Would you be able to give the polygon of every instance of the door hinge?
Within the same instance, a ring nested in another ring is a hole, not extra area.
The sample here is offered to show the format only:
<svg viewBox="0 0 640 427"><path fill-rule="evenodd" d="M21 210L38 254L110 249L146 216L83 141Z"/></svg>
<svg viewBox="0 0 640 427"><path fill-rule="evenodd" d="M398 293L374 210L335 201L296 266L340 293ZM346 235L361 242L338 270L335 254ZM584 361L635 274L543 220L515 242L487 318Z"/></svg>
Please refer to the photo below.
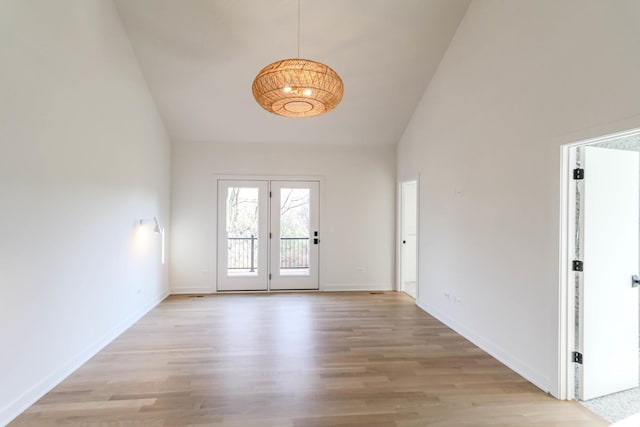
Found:
<svg viewBox="0 0 640 427"><path fill-rule="evenodd" d="M272 278L272 274L270 272L269 274L269 280L273 279Z"/></svg>
<svg viewBox="0 0 640 427"><path fill-rule="evenodd" d="M584 179L584 173L585 173L583 168L575 168L577 169L573 169L573 179L576 180L580 180Z"/></svg>
<svg viewBox="0 0 640 427"><path fill-rule="evenodd" d="M269 196L271 199L272 195L272 193L270 190L269 192Z"/></svg>
<svg viewBox="0 0 640 427"><path fill-rule="evenodd" d="M270 231L269 233L269 239L273 238L272 237L272 233Z"/></svg>
<svg viewBox="0 0 640 427"><path fill-rule="evenodd" d="M572 351L572 362L580 364L583 364L583 357L582 353L574 351L573 353Z"/></svg>
<svg viewBox="0 0 640 427"><path fill-rule="evenodd" d="M572 269L573 271L582 272L583 270L583 261L575 260L572 263Z"/></svg>

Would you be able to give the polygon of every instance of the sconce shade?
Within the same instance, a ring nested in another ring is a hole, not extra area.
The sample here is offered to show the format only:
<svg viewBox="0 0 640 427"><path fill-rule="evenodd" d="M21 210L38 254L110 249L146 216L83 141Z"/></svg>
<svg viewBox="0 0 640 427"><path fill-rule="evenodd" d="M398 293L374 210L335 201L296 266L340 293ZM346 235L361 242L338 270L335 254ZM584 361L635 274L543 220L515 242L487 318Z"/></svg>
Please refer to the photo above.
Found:
<svg viewBox="0 0 640 427"><path fill-rule="evenodd" d="M331 67L315 61L304 59L296 58L280 60L264 67L255 78L252 87L253 96L264 109L272 113L287 117L310 117L319 115L330 111L338 105L342 99L344 90L343 83L340 77Z"/></svg>
<svg viewBox="0 0 640 427"><path fill-rule="evenodd" d="M150 219L141 219L139 222L140 225L150 224L153 225L153 232L162 234L163 230L157 218L158 217L154 217Z"/></svg>

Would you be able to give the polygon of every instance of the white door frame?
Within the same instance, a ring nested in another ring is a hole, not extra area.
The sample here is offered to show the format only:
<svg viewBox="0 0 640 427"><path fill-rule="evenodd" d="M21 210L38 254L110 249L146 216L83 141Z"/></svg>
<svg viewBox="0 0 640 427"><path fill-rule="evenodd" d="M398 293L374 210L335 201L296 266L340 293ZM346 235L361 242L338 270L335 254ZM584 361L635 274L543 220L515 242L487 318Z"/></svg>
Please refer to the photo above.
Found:
<svg viewBox="0 0 640 427"><path fill-rule="evenodd" d="M405 183L415 181L416 185L416 273L416 304L418 303L419 293L420 259L419 255L420 251L420 174L402 176L397 182L396 199L397 206L396 213L396 260L395 265L396 275L396 282L395 291L402 292L401 274L402 264L402 215L403 211L402 200L402 185Z"/></svg>
<svg viewBox="0 0 640 427"><path fill-rule="evenodd" d="M320 221L323 217L325 208L325 199L324 190L325 177L321 175L265 175L243 174L219 174L213 173L210 175L211 181L211 187L213 191L211 221L212 238L211 243L212 256L211 261L212 271L216 274L210 274L211 292L218 293L217 273L218 267L218 196L218 181L222 180L241 181L296 181L315 181L319 182L319 215ZM324 290L322 267L322 251L319 251L318 260L318 290L306 291L301 292L320 292ZM289 291L268 290L266 291L223 291L226 293L231 293L236 292L240 293L247 292L253 293L266 292L291 292ZM324 235L326 239L326 230Z"/></svg>
<svg viewBox="0 0 640 427"><path fill-rule="evenodd" d="M570 356L575 347L575 298L574 273L569 267L575 243L575 222L573 216L575 212L575 188L573 184L572 173L575 163L575 148L640 134L640 127L626 131L614 133L566 144L561 146L560 238L559 291L559 346L558 399L575 400L575 374Z"/></svg>

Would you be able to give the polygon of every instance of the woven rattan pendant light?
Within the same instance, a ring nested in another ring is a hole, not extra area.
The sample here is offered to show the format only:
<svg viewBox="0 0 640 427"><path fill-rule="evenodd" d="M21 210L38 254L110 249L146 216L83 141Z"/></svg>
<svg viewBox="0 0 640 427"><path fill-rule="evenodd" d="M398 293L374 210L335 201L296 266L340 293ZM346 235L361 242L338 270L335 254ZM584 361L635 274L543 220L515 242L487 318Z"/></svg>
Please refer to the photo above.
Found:
<svg viewBox="0 0 640 427"><path fill-rule="evenodd" d="M326 113L336 107L343 97L343 83L340 77L331 67L315 61L299 58L300 44L300 0L298 0L298 58L284 59L268 65L261 70L253 81L252 90L254 98L264 109L272 113L287 117L311 117Z"/></svg>

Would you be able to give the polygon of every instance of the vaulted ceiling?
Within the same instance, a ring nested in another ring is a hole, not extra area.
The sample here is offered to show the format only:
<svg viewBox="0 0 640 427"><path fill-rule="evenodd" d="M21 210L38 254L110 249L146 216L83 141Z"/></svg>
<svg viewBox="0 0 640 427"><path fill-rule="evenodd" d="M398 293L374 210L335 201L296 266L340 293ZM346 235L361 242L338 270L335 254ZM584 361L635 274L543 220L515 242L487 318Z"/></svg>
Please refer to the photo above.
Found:
<svg viewBox="0 0 640 427"><path fill-rule="evenodd" d="M295 0L115 0L145 77L173 142L290 143L315 143L389 145L396 144L437 67L467 7L470 0L300 0L300 56L325 63L337 71L345 82L344 99L336 109L322 116L299 119L284 118L264 111L253 99L251 85L256 74L266 65L277 60L297 56L298 4Z"/></svg>

